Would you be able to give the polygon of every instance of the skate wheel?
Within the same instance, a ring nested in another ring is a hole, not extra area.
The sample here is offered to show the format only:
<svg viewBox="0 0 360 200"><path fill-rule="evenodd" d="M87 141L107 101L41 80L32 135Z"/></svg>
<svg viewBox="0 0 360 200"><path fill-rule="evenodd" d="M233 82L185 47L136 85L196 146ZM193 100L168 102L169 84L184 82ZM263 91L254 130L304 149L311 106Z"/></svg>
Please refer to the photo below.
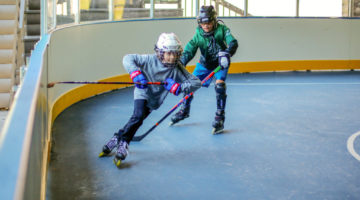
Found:
<svg viewBox="0 0 360 200"><path fill-rule="evenodd" d="M120 158L118 161L118 159L114 159L113 161L116 166L119 167L121 163L121 162Z"/></svg>
<svg viewBox="0 0 360 200"><path fill-rule="evenodd" d="M217 129L213 128L212 133L213 135L217 133L214 133L217 131L215 130Z"/></svg>
<svg viewBox="0 0 360 200"><path fill-rule="evenodd" d="M105 153L103 152L102 151L99 155L99 157L101 157L105 156Z"/></svg>
<svg viewBox="0 0 360 200"><path fill-rule="evenodd" d="M214 135L218 134L219 133L223 132L223 129L219 130L216 130L216 128L213 128L212 133Z"/></svg>
<svg viewBox="0 0 360 200"><path fill-rule="evenodd" d="M171 122L170 121L169 126L171 126L175 123Z"/></svg>

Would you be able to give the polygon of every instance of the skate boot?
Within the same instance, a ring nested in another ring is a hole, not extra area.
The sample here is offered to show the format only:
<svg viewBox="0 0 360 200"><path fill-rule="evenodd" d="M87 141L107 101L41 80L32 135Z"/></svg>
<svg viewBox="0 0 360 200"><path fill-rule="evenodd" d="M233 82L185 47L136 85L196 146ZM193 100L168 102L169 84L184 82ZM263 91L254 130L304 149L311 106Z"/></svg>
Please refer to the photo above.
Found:
<svg viewBox="0 0 360 200"><path fill-rule="evenodd" d="M184 120L184 119L189 117L189 112L183 111L185 110L181 110L178 112L173 116L172 115L171 121L169 125L171 126L177 123L182 120Z"/></svg>
<svg viewBox="0 0 360 200"><path fill-rule="evenodd" d="M106 145L103 146L102 151L99 155L99 157L101 157L109 155L114 148L118 145L119 137L119 135L118 134L114 134L114 135L109 141Z"/></svg>
<svg viewBox="0 0 360 200"><path fill-rule="evenodd" d="M178 112L173 116L172 115L171 121L169 125L171 126L186 118L188 118L190 113L190 104L193 98L193 95L187 99L182 106L180 111Z"/></svg>
<svg viewBox="0 0 360 200"><path fill-rule="evenodd" d="M212 134L217 134L223 132L224 127L225 113L223 110L218 110L216 113L215 119L213 123L212 124L213 127Z"/></svg>
<svg viewBox="0 0 360 200"><path fill-rule="evenodd" d="M118 167L120 166L122 160L126 160L125 159L128 153L128 143L126 141L122 140L120 140L119 145L118 144L116 154L114 159L114 161L113 159L115 165Z"/></svg>

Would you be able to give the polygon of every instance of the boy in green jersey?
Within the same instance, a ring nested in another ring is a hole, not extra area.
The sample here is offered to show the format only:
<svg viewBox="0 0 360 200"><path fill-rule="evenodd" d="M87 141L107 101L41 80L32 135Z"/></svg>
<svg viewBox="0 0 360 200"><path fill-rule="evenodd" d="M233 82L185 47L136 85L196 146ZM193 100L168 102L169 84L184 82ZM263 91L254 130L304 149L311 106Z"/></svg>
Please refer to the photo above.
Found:
<svg viewBox="0 0 360 200"><path fill-rule="evenodd" d="M230 63L230 57L234 55L237 49L238 45L237 41L230 32L230 29L222 23L218 23L222 20L217 20L216 13L213 6L202 6L199 13L197 20L199 26L196 28L196 32L192 39L187 44L180 59L181 63L186 66L196 54L198 47L201 53L200 60L197 64L193 74L202 80L218 66L220 65L223 69L218 72L214 76L216 80L215 84L215 88L217 103L217 110L215 114L215 119L212 125L213 127L213 134L220 133L224 129L225 112L226 98L227 98L225 81ZM180 111L173 116L171 120L173 125L174 124L188 117L190 112L190 104L193 98L189 98L183 105ZM208 87L212 80L208 80L203 86Z"/></svg>

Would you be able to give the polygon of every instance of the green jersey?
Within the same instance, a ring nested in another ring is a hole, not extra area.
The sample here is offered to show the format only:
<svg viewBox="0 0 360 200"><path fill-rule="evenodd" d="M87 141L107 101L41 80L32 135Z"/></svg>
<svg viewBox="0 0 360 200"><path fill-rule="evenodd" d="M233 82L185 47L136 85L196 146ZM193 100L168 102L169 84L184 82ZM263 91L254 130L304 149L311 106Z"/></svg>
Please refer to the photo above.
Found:
<svg viewBox="0 0 360 200"><path fill-rule="evenodd" d="M218 52L223 51L228 52L231 56L234 55L237 49L238 45L237 41L230 32L230 29L223 24L218 23L213 33L209 34L203 31L202 27L197 27L196 32L192 39L188 42L184 49L182 56L180 60L185 67L189 61L194 57L199 47L201 54L200 59L200 63L207 68L211 70L216 68L218 65Z"/></svg>

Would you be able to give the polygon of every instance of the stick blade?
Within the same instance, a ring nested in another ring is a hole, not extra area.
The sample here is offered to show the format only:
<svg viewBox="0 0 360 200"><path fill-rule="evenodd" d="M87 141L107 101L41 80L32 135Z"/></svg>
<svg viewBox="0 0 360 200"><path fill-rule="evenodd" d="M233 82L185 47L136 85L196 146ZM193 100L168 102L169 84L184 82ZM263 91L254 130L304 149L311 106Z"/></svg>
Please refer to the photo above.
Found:
<svg viewBox="0 0 360 200"><path fill-rule="evenodd" d="M55 84L56 83L52 82L47 84L47 88L51 88L54 87Z"/></svg>
<svg viewBox="0 0 360 200"><path fill-rule="evenodd" d="M140 142L144 137L144 135L140 135L142 136L134 136L132 139L132 141L136 142Z"/></svg>

